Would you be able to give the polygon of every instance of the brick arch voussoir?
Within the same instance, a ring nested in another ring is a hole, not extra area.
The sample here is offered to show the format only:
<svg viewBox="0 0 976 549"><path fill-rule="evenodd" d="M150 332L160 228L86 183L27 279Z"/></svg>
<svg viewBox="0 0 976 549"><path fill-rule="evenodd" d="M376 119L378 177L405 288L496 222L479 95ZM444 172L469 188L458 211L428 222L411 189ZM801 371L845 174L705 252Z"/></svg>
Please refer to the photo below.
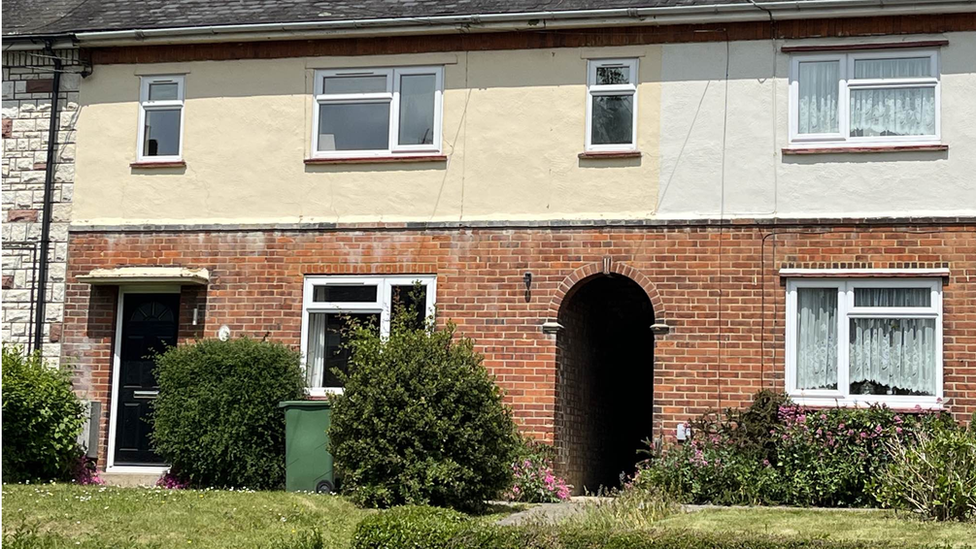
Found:
<svg viewBox="0 0 976 549"><path fill-rule="evenodd" d="M557 288L549 305L548 312L548 318L554 320L558 318L558 314L562 304L565 299L579 283L595 275L603 273L603 262L594 262L579 267L563 279ZM610 265L609 271L629 278L641 287L651 302L655 320L658 323L663 322L665 315L663 307L663 302L656 288L648 277L639 270L631 265L621 262L615 262Z"/></svg>

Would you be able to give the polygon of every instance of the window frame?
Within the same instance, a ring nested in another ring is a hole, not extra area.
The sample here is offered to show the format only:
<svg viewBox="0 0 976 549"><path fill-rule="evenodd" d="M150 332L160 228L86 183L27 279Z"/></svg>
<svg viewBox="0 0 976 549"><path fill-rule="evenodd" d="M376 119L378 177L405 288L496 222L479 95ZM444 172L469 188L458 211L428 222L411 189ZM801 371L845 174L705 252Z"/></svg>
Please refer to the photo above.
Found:
<svg viewBox="0 0 976 549"><path fill-rule="evenodd" d="M941 142L941 80L939 51L935 49L880 51L834 53L796 54L791 56L789 82L789 140L791 144L824 144L854 147L870 145L921 145ZM850 103L852 90L867 89L917 88L930 87L934 89L935 113L935 133L931 135L909 136L850 136ZM838 133L799 134L799 63L804 62L814 62L819 61L839 61ZM862 60L914 58L929 57L931 76L925 77L886 79L858 79L854 77L855 61Z"/></svg>
<svg viewBox="0 0 976 549"><path fill-rule="evenodd" d="M785 348L786 358L785 386L788 395L798 404L810 406L843 406L862 407L877 404L883 404L895 409L908 409L918 406L928 409L940 409L944 395L943 378L943 278L803 278L787 279ZM898 395L870 395L850 394L850 321L857 318L931 318L935 320L936 353L935 362L935 396ZM797 288L836 288L838 292L837 332L838 342L837 358L838 390L801 390L796 388L797 346ZM858 307L854 305L854 294L857 288L909 288L928 287L931 293L931 301L929 307Z"/></svg>
<svg viewBox="0 0 976 549"><path fill-rule="evenodd" d="M305 275L303 289L301 339L301 362L303 374L307 371L306 358L311 314L320 313L372 313L380 315L380 337L385 338L389 337L392 314L393 286L410 285L418 282L426 288L426 317L435 315L436 293L436 274L418 274L416 275ZM377 287L377 299L371 302L314 302L314 288L328 285L369 285ZM309 396L323 396L343 393L343 387L309 387Z"/></svg>
<svg viewBox="0 0 976 549"><path fill-rule="evenodd" d="M183 158L183 153L185 117L185 75L153 75L153 76L140 76L140 93L136 156L137 162L180 162ZM144 155L145 144L146 116L147 111L156 110L170 110L176 107L180 108L180 120L178 150L177 155ZM150 101L149 96L150 85L158 83L176 83L178 99L174 100Z"/></svg>
<svg viewBox="0 0 976 549"><path fill-rule="evenodd" d="M440 154L442 149L443 96L444 86L444 66L414 66L412 67L321 69L314 70L311 158L349 158L422 155ZM323 104L339 105L344 104L363 104L366 103L388 103L390 111L387 149L319 151L320 110ZM400 109L400 95L401 77L407 75L435 75L433 136L431 145L399 145ZM386 91L366 93L324 94L324 82L325 78L345 76L386 76Z"/></svg>
<svg viewBox="0 0 976 549"><path fill-rule="evenodd" d="M587 63L587 95L585 115L585 152L599 152L634 151L638 150L637 138L638 132L638 104L639 60L635 58L607 58L603 59L590 59ZM632 129L631 142L627 144L592 144L593 117L593 104L595 96L608 95L623 95L628 94L633 96ZM608 85L602 85L596 84L597 68L607 66L626 66L630 68L631 80L628 84Z"/></svg>

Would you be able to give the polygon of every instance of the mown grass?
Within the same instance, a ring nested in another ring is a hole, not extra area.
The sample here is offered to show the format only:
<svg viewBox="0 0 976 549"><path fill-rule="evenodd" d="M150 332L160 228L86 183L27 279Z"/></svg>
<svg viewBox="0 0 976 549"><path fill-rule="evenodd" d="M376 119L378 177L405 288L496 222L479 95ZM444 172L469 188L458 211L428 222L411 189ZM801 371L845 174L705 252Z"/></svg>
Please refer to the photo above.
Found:
<svg viewBox="0 0 976 549"><path fill-rule="evenodd" d="M60 549L70 547L101 549L118 547L169 548L348 548L358 522L372 511L360 509L342 497L278 492L171 490L143 488L86 487L58 484L50 485L4 485L2 493L3 516L2 527L7 543L17 531L29 543L9 544L15 548ZM567 516L574 528L637 530L699 531L704 533L755 536L769 535L837 540L886 541L911 546L976 547L976 524L928 522L887 511L832 511L772 508L711 508L685 513L673 506L655 503L654 498L623 498L601 509ZM516 509L500 505L475 518L490 524ZM23 536L30 530L41 536Z"/></svg>
<svg viewBox="0 0 976 549"><path fill-rule="evenodd" d="M124 488L51 484L47 485L4 485L2 491L3 518L2 525L5 538L19 531L33 530L40 534L54 534L85 545L124 546L227 548L286 547L318 532L325 548L347 548L357 523L370 511L361 509L341 497L281 492L254 492L203 490L170 490L150 488Z"/></svg>
<svg viewBox="0 0 976 549"><path fill-rule="evenodd" d="M768 508L707 508L699 511L674 514L655 523L654 527L664 529L680 529L713 533L724 533L750 535L773 535L791 537L862 541L884 541L912 546L934 546L965 547L976 546L976 524L970 523L926 521L890 511L874 510L852 510L854 511Z"/></svg>

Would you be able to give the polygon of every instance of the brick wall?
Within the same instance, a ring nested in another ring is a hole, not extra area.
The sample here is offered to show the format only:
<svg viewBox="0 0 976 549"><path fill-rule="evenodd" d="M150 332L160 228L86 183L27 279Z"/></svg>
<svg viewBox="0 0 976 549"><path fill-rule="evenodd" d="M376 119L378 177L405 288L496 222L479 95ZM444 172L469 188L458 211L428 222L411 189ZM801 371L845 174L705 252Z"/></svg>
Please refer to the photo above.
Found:
<svg viewBox="0 0 976 549"><path fill-rule="evenodd" d="M63 358L79 368L80 389L105 403L107 418L116 288L93 288L74 279L91 269L133 265L176 265L211 269L209 288L184 288L182 303L183 340L190 335L212 336L226 323L235 335L266 336L298 347L301 327L302 277L307 274L436 273L438 319L455 321L462 332L474 338L487 364L505 390L524 432L551 441L555 433L557 337L542 332L542 323L556 320L562 299L575 283L606 268L635 280L649 296L656 322L670 325L670 333L655 337L653 402L648 398L656 436L672 436L678 423L712 408L743 405L758 388L783 388L785 292L777 272L782 267L851 267L874 268L947 267L952 271L944 290L944 385L948 408L963 420L976 410L976 224L963 222L943 225L841 225L801 224L777 227L743 224L726 227L665 224L644 227L538 228L509 229L166 232L80 232L70 235ZM528 302L522 277L527 270L534 274ZM200 307L198 327L188 326L194 305ZM103 418L103 457L107 429Z"/></svg>
<svg viewBox="0 0 976 549"><path fill-rule="evenodd" d="M48 54L41 52L4 52L3 59L2 106L3 138L2 174L3 312L0 328L2 340L26 346L31 338L36 304L32 303L38 284L36 269L39 259L48 135L52 102L53 64ZM81 77L76 51L59 50L54 53L65 61L58 100L60 109L53 201L44 331L41 335L44 357L59 358L67 247L67 228L70 215L74 176L75 122L78 111L78 93Z"/></svg>

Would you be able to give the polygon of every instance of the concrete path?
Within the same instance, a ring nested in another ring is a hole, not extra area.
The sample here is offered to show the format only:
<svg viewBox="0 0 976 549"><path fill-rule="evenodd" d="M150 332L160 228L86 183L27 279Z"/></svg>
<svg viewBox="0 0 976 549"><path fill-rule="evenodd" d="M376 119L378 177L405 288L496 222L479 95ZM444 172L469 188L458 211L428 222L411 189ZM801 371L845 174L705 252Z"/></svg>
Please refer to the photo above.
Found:
<svg viewBox="0 0 976 549"><path fill-rule="evenodd" d="M553 524L571 519L585 511L586 506L612 500L612 498L600 497L581 497L572 497L569 502L534 504L527 509L507 516L498 521L498 525L549 524Z"/></svg>

